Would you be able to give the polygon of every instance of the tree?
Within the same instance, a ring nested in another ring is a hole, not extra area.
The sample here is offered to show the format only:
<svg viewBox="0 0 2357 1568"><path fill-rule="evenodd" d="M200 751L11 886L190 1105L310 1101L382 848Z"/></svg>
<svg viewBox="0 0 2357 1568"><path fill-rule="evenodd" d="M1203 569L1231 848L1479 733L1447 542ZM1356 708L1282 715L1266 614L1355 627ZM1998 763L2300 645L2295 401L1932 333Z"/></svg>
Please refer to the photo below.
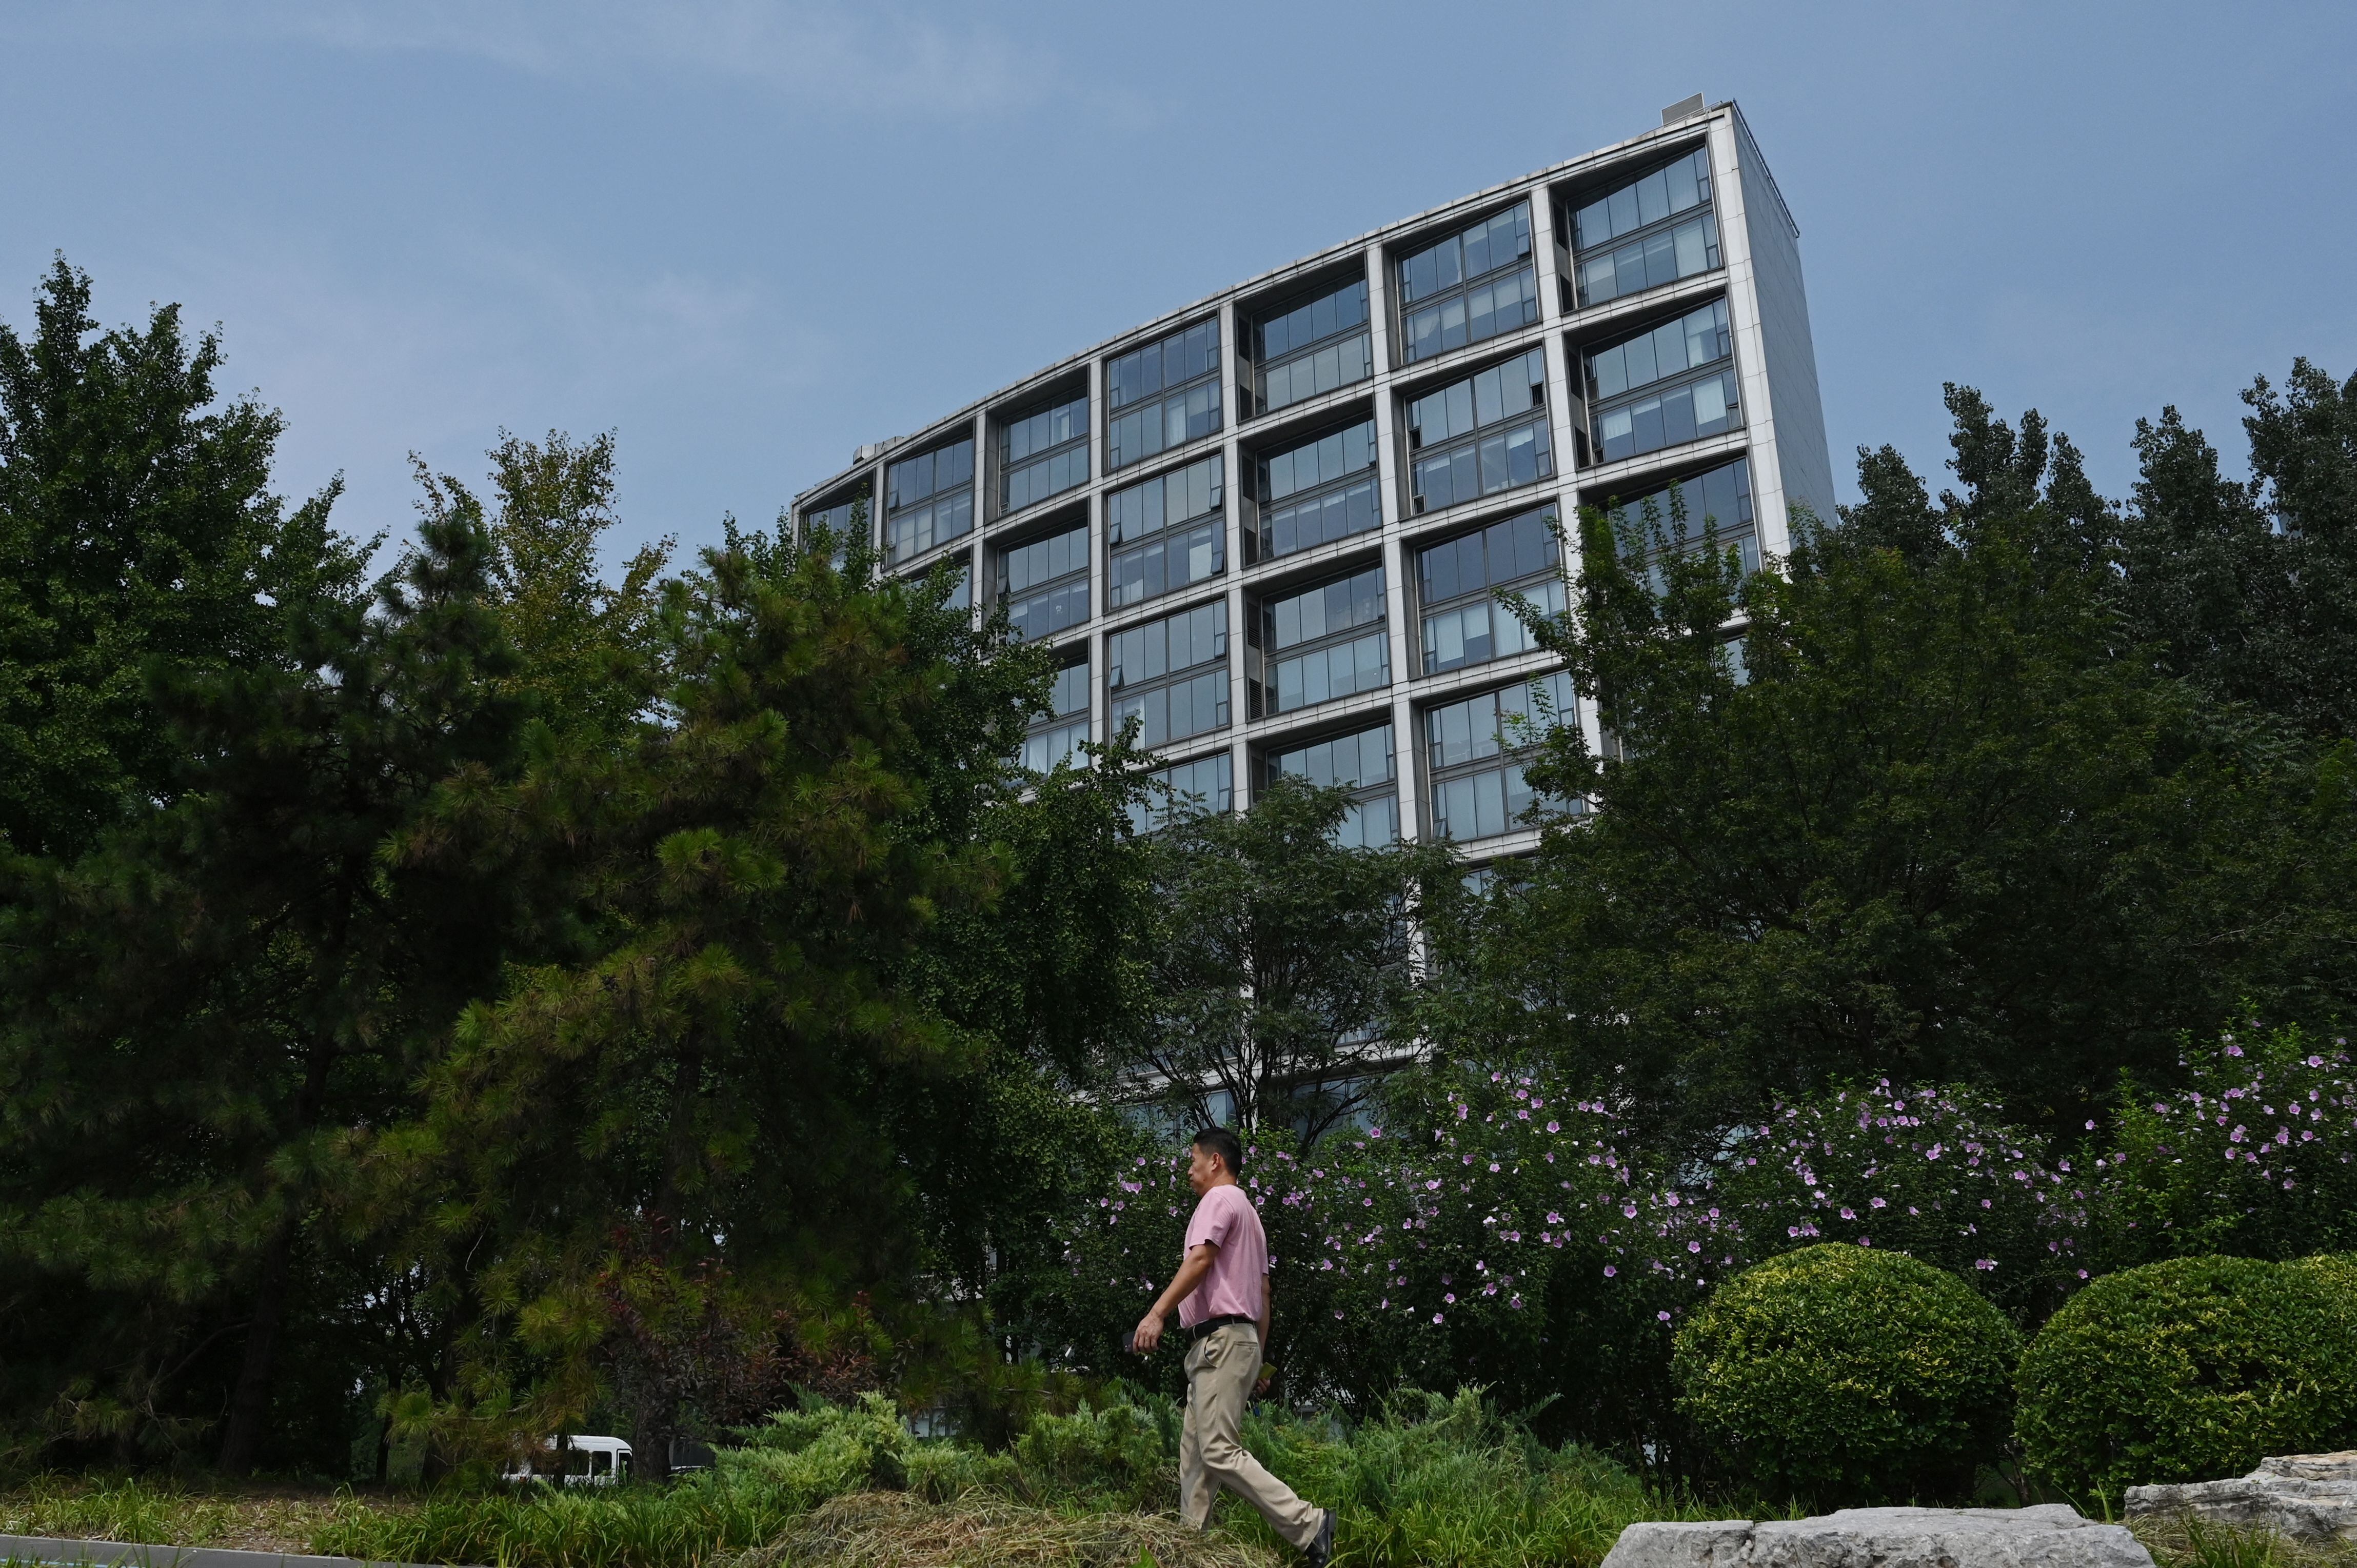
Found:
<svg viewBox="0 0 2357 1568"><path fill-rule="evenodd" d="M2328 770L2228 723L2134 651L2111 607L2107 510L2034 417L2011 431L1969 391L1950 389L1960 493L1934 503L1896 452L1860 453L1862 501L1832 528L1802 519L1785 571L1742 577L1730 553L1667 553L1667 529L1590 513L1583 521L1583 577L1574 615L1543 628L1619 746L1599 759L1570 727L1551 734L1533 782L1598 803L1594 818L1550 831L1525 884L1499 896L1432 1026L1458 1051L1547 1057L1657 1129L1681 1130L1701 1148L1766 1100L1860 1078L1966 1082L1997 1090L2015 1117L2052 1131L2103 1113L2105 1090L2123 1069L2166 1082L2180 1029L2214 1027L2245 996L2308 1009L2347 1003L2345 871L2352 800ZM1650 546L1667 587L1658 597L1635 568Z"/></svg>
<svg viewBox="0 0 2357 1568"><path fill-rule="evenodd" d="M291 514L267 487L281 416L247 398L215 403L222 345L210 333L189 344L175 306L156 307L145 328L101 332L91 313L91 282L59 257L43 282L30 340L0 323L0 832L18 854L70 855L182 786L175 734L156 710L147 668L272 668L285 653L278 608L357 569L348 546L322 547L335 486Z"/></svg>
<svg viewBox="0 0 2357 1568"><path fill-rule="evenodd" d="M277 668L157 671L155 700L185 758L173 804L109 831L98 848L70 863L17 856L6 864L9 1018L0 1038L16 1202L0 1222L0 1243L38 1284L20 1303L31 1342L59 1345L58 1396L74 1431L131 1444L186 1442L219 1416L221 1467L237 1473L260 1457L298 1281L339 1251L329 1200L353 1178L348 1133L398 1116L435 1042L464 1001L491 983L511 921L500 883L474 868L396 854L396 841L428 820L446 784L478 785L508 768L518 744L519 707L494 691L510 658L486 605L488 552L479 526L429 520L418 548L371 593L325 593L282 605L288 651ZM84 1309L64 1323L38 1321L69 1301Z"/></svg>
<svg viewBox="0 0 2357 1568"><path fill-rule="evenodd" d="M463 483L413 456L424 516L434 521L467 521L486 530L490 552L490 598L518 659L508 684L562 745L623 745L642 717L659 682L661 576L673 544L670 536L641 547L622 563L619 585L606 585L598 570L598 542L620 521L614 507L616 439L610 432L579 442L554 429L538 443L504 432L489 454L495 506L488 509Z"/></svg>
<svg viewBox="0 0 2357 1568"><path fill-rule="evenodd" d="M1049 672L1039 650L1007 647L944 604L950 582L884 582L733 527L727 543L665 591L663 723L612 754L545 748L482 823L517 837L521 857L566 867L576 949L518 968L498 995L467 1010L418 1119L378 1139L373 1158L414 1185L413 1255L445 1271L473 1256L463 1375L436 1418L445 1434L548 1431L619 1391L645 1467L660 1473L694 1390L671 1373L680 1335L713 1342L716 1310L742 1346L869 1292L905 1290L926 1258L918 1183L928 1134L974 1113L962 1094L999 1043L972 971L928 960L945 925L988 911L1006 892L1016 859L993 834L1028 782L1010 762ZM1024 954L1017 989L1045 970Z"/></svg>
<svg viewBox="0 0 2357 1568"><path fill-rule="evenodd" d="M2136 635L2155 646L2161 666L2220 699L2251 704L2325 740L2357 736L2357 378L2340 385L2302 358L2280 393L2262 377L2242 395L2254 412L2244 421L2254 477L2243 482L2222 477L2218 452L2171 407L2156 422L2138 421L2139 480L2119 526L2120 601Z"/></svg>
<svg viewBox="0 0 2357 1568"><path fill-rule="evenodd" d="M1297 1129L1308 1143L1352 1112L1369 1088L1365 1076L1413 1049L1403 1033L1418 981L1419 925L1447 923L1461 899L1460 870L1447 844L1427 841L1377 847L1347 847L1336 839L1349 807L1348 792L1282 778L1263 791L1246 813L1202 812L1178 818L1155 840L1155 884L1162 914L1153 950L1149 987L1157 1015L1143 1048L1144 1062L1165 1084L1171 1107L1200 1122L1211 1121L1210 1096L1224 1090L1243 1128Z"/></svg>

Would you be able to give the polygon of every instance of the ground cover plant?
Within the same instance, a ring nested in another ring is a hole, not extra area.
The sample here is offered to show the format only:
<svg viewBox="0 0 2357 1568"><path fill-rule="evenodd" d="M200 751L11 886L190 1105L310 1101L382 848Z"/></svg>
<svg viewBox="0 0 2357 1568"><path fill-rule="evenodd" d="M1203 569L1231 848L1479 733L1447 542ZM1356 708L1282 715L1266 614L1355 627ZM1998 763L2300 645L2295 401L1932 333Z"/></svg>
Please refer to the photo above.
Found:
<svg viewBox="0 0 2357 1568"><path fill-rule="evenodd" d="M631 1487L610 1492L490 1491L436 1497L398 1516L356 1508L314 1535L312 1549L380 1560L500 1563L516 1568L642 1568L739 1561L747 1563L929 1561L928 1553L969 1552L961 1561L1136 1562L1138 1550L1153 1550L1161 1563L1275 1562L1285 1549L1258 1520L1232 1499L1222 1502L1214 1536L1177 1558L1160 1554L1172 1535L1178 1413L1167 1402L1117 1387L1066 1416L1043 1415L1004 1454L947 1438L919 1438L883 1399L790 1411L746 1431L744 1446L722 1451L718 1468L662 1487ZM1650 1486L1611 1458L1577 1444L1550 1447L1475 1390L1451 1397L1404 1392L1362 1423L1262 1412L1246 1423L1246 1444L1275 1474L1338 1511L1338 1562L1383 1568L1598 1563L1624 1526L1638 1520L1721 1517L1729 1506Z"/></svg>

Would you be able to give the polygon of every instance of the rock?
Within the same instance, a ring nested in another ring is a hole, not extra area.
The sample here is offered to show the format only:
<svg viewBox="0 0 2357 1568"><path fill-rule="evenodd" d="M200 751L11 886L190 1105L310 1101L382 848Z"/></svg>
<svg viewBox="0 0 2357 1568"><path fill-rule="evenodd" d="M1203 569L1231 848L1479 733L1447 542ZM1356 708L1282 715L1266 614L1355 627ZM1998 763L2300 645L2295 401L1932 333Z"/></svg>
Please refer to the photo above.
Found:
<svg viewBox="0 0 2357 1568"><path fill-rule="evenodd" d="M2152 1558L2124 1527L2093 1522L2065 1505L2043 1505L2021 1509L1894 1508L1851 1509L1802 1520L1640 1523L1625 1528L1601 1568L2153 1568Z"/></svg>
<svg viewBox="0 0 2357 1568"><path fill-rule="evenodd" d="M2312 1542L2357 1541L2357 1450L2328 1454L2267 1457L2245 1477L2185 1484L2134 1487L2126 1495L2126 1512L2130 1519L2190 1517L2208 1522L2240 1528L2270 1530L2291 1539Z"/></svg>

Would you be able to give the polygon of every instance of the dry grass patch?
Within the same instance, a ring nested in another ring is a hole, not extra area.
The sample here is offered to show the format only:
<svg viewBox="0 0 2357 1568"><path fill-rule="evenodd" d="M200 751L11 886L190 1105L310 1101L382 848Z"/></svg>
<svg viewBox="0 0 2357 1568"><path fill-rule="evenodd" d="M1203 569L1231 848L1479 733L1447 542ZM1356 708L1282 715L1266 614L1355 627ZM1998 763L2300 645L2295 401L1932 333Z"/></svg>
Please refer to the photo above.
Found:
<svg viewBox="0 0 2357 1568"><path fill-rule="evenodd" d="M728 1568L1136 1568L1150 1563L1157 1568L1279 1568L1278 1557L1266 1548L1187 1527L1173 1515L1134 1512L1061 1512L975 1493L944 1504L931 1504L905 1493L866 1492L840 1497L821 1507L771 1546L737 1556Z"/></svg>

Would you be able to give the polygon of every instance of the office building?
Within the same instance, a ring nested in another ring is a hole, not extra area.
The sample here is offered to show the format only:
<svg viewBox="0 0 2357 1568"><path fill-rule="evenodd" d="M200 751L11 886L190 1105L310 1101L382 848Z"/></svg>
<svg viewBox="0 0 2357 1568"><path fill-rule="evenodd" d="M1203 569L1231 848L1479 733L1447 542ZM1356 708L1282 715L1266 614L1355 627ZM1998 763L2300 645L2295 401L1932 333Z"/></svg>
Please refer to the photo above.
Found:
<svg viewBox="0 0 2357 1568"><path fill-rule="evenodd" d="M845 528L860 499L887 571L916 575L947 557L962 564L977 612L1003 601L1018 633L1051 645L1062 661L1051 714L1034 725L1025 757L1039 768L1135 719L1180 797L1231 809L1286 773L1353 789L1352 841L1445 836L1477 864L1525 851L1535 839L1516 747L1534 707L1595 727L1498 593L1561 608L1571 570L1551 526L1584 504L1636 503L1674 483L1749 563L1785 552L1794 508L1832 516L1833 493L1794 222L1736 105L1692 99L1645 134L1415 216L1189 305L895 439L861 449L856 465L796 498L797 525Z"/></svg>

